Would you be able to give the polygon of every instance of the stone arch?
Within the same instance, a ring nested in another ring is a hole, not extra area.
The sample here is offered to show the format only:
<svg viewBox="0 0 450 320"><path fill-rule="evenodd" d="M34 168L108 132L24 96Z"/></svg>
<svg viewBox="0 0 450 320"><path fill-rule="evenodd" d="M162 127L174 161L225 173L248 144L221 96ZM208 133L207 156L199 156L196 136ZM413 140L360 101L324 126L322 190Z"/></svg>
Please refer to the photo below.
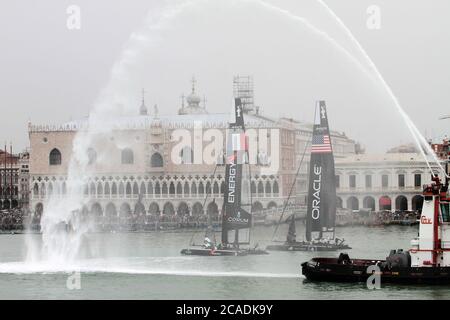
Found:
<svg viewBox="0 0 450 320"><path fill-rule="evenodd" d="M180 202L179 206L178 204L177 215L183 216L186 215L189 215L189 208L186 202Z"/></svg>
<svg viewBox="0 0 450 320"><path fill-rule="evenodd" d="M375 211L376 206L375 205L375 198L371 196L366 196L363 200L363 207L365 208L369 208L373 211Z"/></svg>
<svg viewBox="0 0 450 320"><path fill-rule="evenodd" d="M412 210L416 211L416 210L420 212L422 211L423 203L424 200L422 195L416 195L412 198L411 202L411 206Z"/></svg>
<svg viewBox="0 0 450 320"><path fill-rule="evenodd" d="M111 192L111 191L110 187L109 182L107 182L105 183L104 192L105 196L110 196Z"/></svg>
<svg viewBox="0 0 450 320"><path fill-rule="evenodd" d="M105 208L105 216L112 217L116 217L117 215L117 213L116 206L112 203L111 202L107 204Z"/></svg>
<svg viewBox="0 0 450 320"><path fill-rule="evenodd" d="M126 217L130 215L131 215L131 208L129 204L125 202L120 206L119 215L122 217Z"/></svg>
<svg viewBox="0 0 450 320"><path fill-rule="evenodd" d="M152 181L149 181L147 187L147 192L149 195L153 195L154 194L154 190Z"/></svg>
<svg viewBox="0 0 450 320"><path fill-rule="evenodd" d="M268 204L267 208L269 209L276 208L277 206L276 202L272 201L271 200Z"/></svg>
<svg viewBox="0 0 450 320"><path fill-rule="evenodd" d="M218 195L220 193L219 186L218 182L216 180L213 185L213 194Z"/></svg>
<svg viewBox="0 0 450 320"><path fill-rule="evenodd" d="M189 196L190 195L189 186L188 182L185 182L184 185L183 192L185 196Z"/></svg>
<svg viewBox="0 0 450 320"><path fill-rule="evenodd" d="M172 203L170 202L166 202L163 207L163 214L166 215L174 215L175 213L174 207Z"/></svg>
<svg viewBox="0 0 450 320"><path fill-rule="evenodd" d="M126 148L121 151L121 163L124 164L133 164L134 162L134 154L131 148Z"/></svg>
<svg viewBox="0 0 450 320"><path fill-rule="evenodd" d="M145 215L146 213L145 206L141 203L143 202L137 202L134 208L134 214L139 215Z"/></svg>
<svg viewBox="0 0 450 320"><path fill-rule="evenodd" d="M111 190L111 194L115 196L115 194L116 196L118 192L117 188L117 185L114 181L112 184Z"/></svg>
<svg viewBox="0 0 450 320"><path fill-rule="evenodd" d="M252 213L255 213L263 210L263 206L260 201L255 201L252 205Z"/></svg>
<svg viewBox="0 0 450 320"><path fill-rule="evenodd" d="M261 181L259 181L257 187L257 192L259 197L263 197L264 195L264 189L263 182Z"/></svg>
<svg viewBox="0 0 450 320"><path fill-rule="evenodd" d="M102 216L103 214L103 210L101 206L98 202L94 203L93 203L91 207L91 215L96 216Z"/></svg>
<svg viewBox="0 0 450 320"><path fill-rule="evenodd" d="M391 198L387 196L381 196L379 200L379 206L380 210L391 210L392 208Z"/></svg>
<svg viewBox="0 0 450 320"><path fill-rule="evenodd" d="M56 148L55 148L51 150L49 154L49 165L61 165L62 161L62 156L60 151Z"/></svg>
<svg viewBox="0 0 450 320"><path fill-rule="evenodd" d="M123 198L125 191L124 182L123 184L122 180L119 184L119 196L122 196Z"/></svg>
<svg viewBox="0 0 450 320"><path fill-rule="evenodd" d="M126 184L126 193L127 197L131 196L132 194L132 189L131 184L132 183L128 182Z"/></svg>
<svg viewBox="0 0 450 320"><path fill-rule="evenodd" d="M97 196L100 196L98 195L102 196L103 194L103 185L100 183L98 183L97 188Z"/></svg>
<svg viewBox="0 0 450 320"><path fill-rule="evenodd" d="M137 182L135 181L133 184L133 196L139 196L139 187Z"/></svg>
<svg viewBox="0 0 450 320"><path fill-rule="evenodd" d="M210 217L215 218L218 216L219 212L218 207L215 201L213 201L209 203L207 207L207 213Z"/></svg>
<svg viewBox="0 0 450 320"><path fill-rule="evenodd" d="M50 181L48 184L47 193L48 197L51 197L53 194L53 183Z"/></svg>
<svg viewBox="0 0 450 320"><path fill-rule="evenodd" d="M143 196L147 194L146 190L146 186L144 182L142 181L140 185L139 194L139 195Z"/></svg>
<svg viewBox="0 0 450 320"><path fill-rule="evenodd" d="M169 185L169 194L171 195L175 195L175 185L173 181L171 181Z"/></svg>
<svg viewBox="0 0 450 320"><path fill-rule="evenodd" d="M198 194L201 196L203 196L205 193L204 185L202 181L200 181L198 187Z"/></svg>
<svg viewBox="0 0 450 320"><path fill-rule="evenodd" d="M270 196L272 192L271 192L272 190L271 185L269 181L266 181L265 186L265 192L266 196Z"/></svg>
<svg viewBox="0 0 450 320"><path fill-rule="evenodd" d="M358 198L352 196L347 199L347 208L353 210L359 210L359 202Z"/></svg>
<svg viewBox="0 0 450 320"><path fill-rule="evenodd" d="M203 214L203 206L200 202L196 202L196 204L195 202L192 208L192 215L198 216L199 215Z"/></svg>
<svg viewBox="0 0 450 320"><path fill-rule="evenodd" d="M153 215L156 215L160 213L160 209L158 204L156 202L152 202L149 207L149 213Z"/></svg>
<svg viewBox="0 0 450 320"><path fill-rule="evenodd" d="M166 196L168 194L168 190L167 183L164 181L162 184L161 194L164 196Z"/></svg>
<svg viewBox="0 0 450 320"><path fill-rule="evenodd" d="M207 181L205 190L206 194L211 194L211 182L209 181Z"/></svg>
<svg viewBox="0 0 450 320"><path fill-rule="evenodd" d="M191 195L195 197L196 195L197 197L197 185L194 181L191 186Z"/></svg>
<svg viewBox="0 0 450 320"><path fill-rule="evenodd" d="M407 211L408 209L408 202L407 198L403 195L400 195L396 197L395 202L395 209L401 211Z"/></svg>
<svg viewBox="0 0 450 320"><path fill-rule="evenodd" d="M89 185L89 195L91 196L95 196L96 192L96 188L95 183L91 181Z"/></svg>
<svg viewBox="0 0 450 320"><path fill-rule="evenodd" d="M38 197L39 195L39 187L38 183L34 183L33 188L33 195L34 197Z"/></svg>
<svg viewBox="0 0 450 320"><path fill-rule="evenodd" d="M40 193L41 198L45 198L46 194L46 187L44 182L41 182L40 191L41 195Z"/></svg>
<svg viewBox="0 0 450 320"><path fill-rule="evenodd" d="M161 187L159 182L158 180L155 184L155 188L154 192L156 196L161 196Z"/></svg>
<svg viewBox="0 0 450 320"><path fill-rule="evenodd" d="M272 189L273 193L273 196L278 196L279 192L279 186L277 181L275 181L274 180Z"/></svg>
<svg viewBox="0 0 450 320"><path fill-rule="evenodd" d="M161 154L157 152L156 152L152 154L151 159L151 167L157 168L162 167L163 167L164 163L163 162L163 158Z"/></svg>
<svg viewBox="0 0 450 320"><path fill-rule="evenodd" d="M225 182L226 181L222 180L220 186L220 194L224 194L225 190Z"/></svg>

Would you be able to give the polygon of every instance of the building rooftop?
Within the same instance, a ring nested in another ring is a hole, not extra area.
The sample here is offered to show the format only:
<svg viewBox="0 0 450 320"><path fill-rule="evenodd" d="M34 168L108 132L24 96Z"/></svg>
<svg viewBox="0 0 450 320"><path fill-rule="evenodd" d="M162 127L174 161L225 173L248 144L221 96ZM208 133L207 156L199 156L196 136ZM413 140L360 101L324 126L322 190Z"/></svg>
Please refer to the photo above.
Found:
<svg viewBox="0 0 450 320"><path fill-rule="evenodd" d="M425 161L422 155L418 153L387 153L385 154L359 154L351 155L337 159L336 160L336 164L357 163L364 163L364 164L368 163L397 162L425 162Z"/></svg>

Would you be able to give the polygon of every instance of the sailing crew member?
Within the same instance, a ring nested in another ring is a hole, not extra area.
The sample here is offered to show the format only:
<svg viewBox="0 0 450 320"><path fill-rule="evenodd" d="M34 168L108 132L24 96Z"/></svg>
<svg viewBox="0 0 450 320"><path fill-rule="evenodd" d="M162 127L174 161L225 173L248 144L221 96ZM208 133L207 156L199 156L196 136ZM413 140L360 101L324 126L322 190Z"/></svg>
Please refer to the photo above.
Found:
<svg viewBox="0 0 450 320"><path fill-rule="evenodd" d="M204 247L207 249L212 249L213 247L211 241L208 237L205 237L204 242Z"/></svg>

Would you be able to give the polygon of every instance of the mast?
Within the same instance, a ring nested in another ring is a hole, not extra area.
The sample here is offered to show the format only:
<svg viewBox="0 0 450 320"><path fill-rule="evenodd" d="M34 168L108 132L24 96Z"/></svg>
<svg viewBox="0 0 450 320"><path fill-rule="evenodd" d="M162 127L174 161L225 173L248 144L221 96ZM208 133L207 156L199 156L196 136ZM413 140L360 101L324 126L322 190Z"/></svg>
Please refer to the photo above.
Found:
<svg viewBox="0 0 450 320"><path fill-rule="evenodd" d="M12 148L12 144L10 144L10 209L12 209L13 195L14 194L13 189L14 189L13 184L13 163Z"/></svg>
<svg viewBox="0 0 450 320"><path fill-rule="evenodd" d="M245 128L244 124L242 103L240 98L235 98L235 111L234 109L235 122L230 124L227 145L227 150L225 172L225 179L224 202L222 221L222 244L226 245L230 243L230 231L234 231L234 246L238 247L240 243L239 240L239 229L249 229L251 225L251 214L243 208L241 199L242 193L242 177L243 163L245 163L247 147L247 140L245 134Z"/></svg>
<svg viewBox="0 0 450 320"><path fill-rule="evenodd" d="M4 152L4 182L3 195L4 203L7 199L7 192L6 194L7 186L7 174L6 176L7 170L7 146L5 141Z"/></svg>
<svg viewBox="0 0 450 320"><path fill-rule="evenodd" d="M331 238L334 238L334 233L336 210L336 196L335 173L335 168L326 108L325 101L318 101L316 104L312 140L309 178L308 201L307 205L306 238L310 242L313 238L320 239L323 237L323 233L332 233Z"/></svg>

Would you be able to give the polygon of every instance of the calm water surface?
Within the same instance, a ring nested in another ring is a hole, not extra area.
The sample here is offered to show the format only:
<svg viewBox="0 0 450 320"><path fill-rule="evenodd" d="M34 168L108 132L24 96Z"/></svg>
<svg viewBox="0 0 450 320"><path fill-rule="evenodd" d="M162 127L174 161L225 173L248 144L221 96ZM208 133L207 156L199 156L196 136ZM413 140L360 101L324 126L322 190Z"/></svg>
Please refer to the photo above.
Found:
<svg viewBox="0 0 450 320"><path fill-rule="evenodd" d="M47 263L25 263L26 247L26 237L32 237L36 243L40 243L40 235L0 235L0 299L450 299L450 286L436 287L382 285L381 290L368 290L364 284L348 284L310 283L301 276L300 264L314 256L334 256L338 253L280 252L273 252L269 255L236 257L204 257L182 256L178 253L190 240L193 232L157 232L153 233L88 234L89 251L92 257L79 260L74 264L51 265ZM351 257L384 259L391 248L408 248L410 239L418 232L416 227L391 227L382 228L352 227L339 228L337 232L339 237L343 237L354 249L348 251ZM256 227L252 235L253 239L263 247L269 243L274 227ZM80 290L69 290L66 284L68 277L75 271L80 271ZM279 230L280 240L288 227L283 225ZM200 231L195 238L201 243L202 234ZM298 226L298 234L303 234L302 226Z"/></svg>

